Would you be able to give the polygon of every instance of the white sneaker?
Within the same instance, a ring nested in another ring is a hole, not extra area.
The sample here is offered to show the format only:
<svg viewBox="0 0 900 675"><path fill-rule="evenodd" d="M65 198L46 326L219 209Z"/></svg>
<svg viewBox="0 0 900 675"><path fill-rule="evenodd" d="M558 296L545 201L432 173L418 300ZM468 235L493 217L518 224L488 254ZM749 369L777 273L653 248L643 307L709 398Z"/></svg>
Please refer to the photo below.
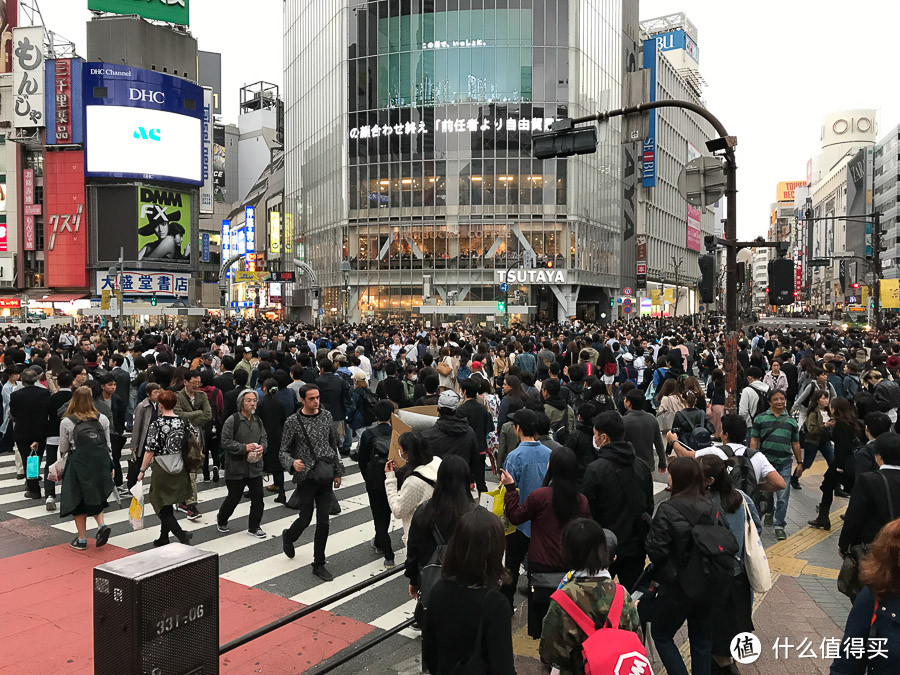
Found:
<svg viewBox="0 0 900 675"><path fill-rule="evenodd" d="M46 507L47 511L55 511L57 507L55 497L51 496L48 496L45 502Z"/></svg>
<svg viewBox="0 0 900 675"><path fill-rule="evenodd" d="M258 528L254 531L248 529L248 534L257 538L265 539L267 535L261 528Z"/></svg>

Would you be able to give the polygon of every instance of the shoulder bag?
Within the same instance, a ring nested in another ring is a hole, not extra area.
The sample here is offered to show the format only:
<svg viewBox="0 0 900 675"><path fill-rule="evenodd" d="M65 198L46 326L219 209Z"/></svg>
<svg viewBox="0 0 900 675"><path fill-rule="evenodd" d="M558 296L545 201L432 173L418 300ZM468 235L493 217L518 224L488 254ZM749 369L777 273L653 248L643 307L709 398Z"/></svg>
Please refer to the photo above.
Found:
<svg viewBox="0 0 900 675"><path fill-rule="evenodd" d="M837 589L853 601L862 589L863 585L859 577L859 567L862 560L868 553L869 544L858 544L850 547L844 556L837 580ZM887 497L890 521L895 520L893 503L889 483L884 473L878 470L884 485Z"/></svg>
<svg viewBox="0 0 900 675"><path fill-rule="evenodd" d="M334 478L334 470L330 461L324 458L317 458L317 460L310 469L308 474L308 478L316 482L331 482ZM315 450L307 431L304 423L298 418L298 423L302 431L311 453L315 456Z"/></svg>
<svg viewBox="0 0 900 675"><path fill-rule="evenodd" d="M768 560L764 548L757 532L746 501L743 504L745 515L744 540L744 549L743 564L752 590L759 593L764 593L771 589L772 585L771 573Z"/></svg>

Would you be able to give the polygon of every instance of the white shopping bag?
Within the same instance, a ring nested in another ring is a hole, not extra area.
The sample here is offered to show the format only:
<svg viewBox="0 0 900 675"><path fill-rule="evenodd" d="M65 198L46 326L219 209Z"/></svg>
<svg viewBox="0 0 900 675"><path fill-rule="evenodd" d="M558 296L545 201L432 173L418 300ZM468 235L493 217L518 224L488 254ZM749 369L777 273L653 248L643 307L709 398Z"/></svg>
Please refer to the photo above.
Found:
<svg viewBox="0 0 900 675"><path fill-rule="evenodd" d="M129 521L134 530L142 529L144 525L144 502L143 487L142 483L137 483L131 489L132 498L129 510Z"/></svg>

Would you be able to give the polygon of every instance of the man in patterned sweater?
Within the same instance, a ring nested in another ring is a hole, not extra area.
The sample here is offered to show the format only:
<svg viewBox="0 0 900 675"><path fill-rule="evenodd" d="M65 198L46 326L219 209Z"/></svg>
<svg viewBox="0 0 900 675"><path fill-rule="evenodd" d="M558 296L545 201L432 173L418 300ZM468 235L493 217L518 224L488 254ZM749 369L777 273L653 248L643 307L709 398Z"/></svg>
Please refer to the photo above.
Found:
<svg viewBox="0 0 900 675"><path fill-rule="evenodd" d="M338 450L340 440L335 431L331 414L326 410L320 408L320 393L316 384L307 384L299 389L301 409L289 417L284 427L279 457L282 465L293 477L297 492L299 513L296 521L282 533L283 549L288 558L293 558L295 553L294 544L311 521L314 503L316 511L316 527L314 541L313 574L324 581L333 581L333 576L325 567L325 551L329 530L329 514L333 498L333 488L339 488L344 470Z"/></svg>

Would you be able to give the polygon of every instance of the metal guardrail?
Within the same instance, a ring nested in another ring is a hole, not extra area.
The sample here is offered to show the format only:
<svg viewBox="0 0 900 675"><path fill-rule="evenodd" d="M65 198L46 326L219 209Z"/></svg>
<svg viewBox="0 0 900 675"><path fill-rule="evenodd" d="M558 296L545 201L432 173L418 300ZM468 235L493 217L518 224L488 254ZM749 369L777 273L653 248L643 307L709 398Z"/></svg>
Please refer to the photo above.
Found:
<svg viewBox="0 0 900 675"><path fill-rule="evenodd" d="M299 619L322 609L333 603L386 579L403 572L405 566L399 565L393 568L385 570L340 592L304 607L218 647L220 656ZM358 653L373 646L364 642L364 648L353 653ZM397 628L395 632L402 630L412 623L411 619L407 624Z"/></svg>
<svg viewBox="0 0 900 675"><path fill-rule="evenodd" d="M409 627L415 622L415 618L410 618L402 623L364 642L355 644L350 652L339 657L331 659L307 671L307 675L324 675L347 663L365 652L399 633Z"/></svg>

